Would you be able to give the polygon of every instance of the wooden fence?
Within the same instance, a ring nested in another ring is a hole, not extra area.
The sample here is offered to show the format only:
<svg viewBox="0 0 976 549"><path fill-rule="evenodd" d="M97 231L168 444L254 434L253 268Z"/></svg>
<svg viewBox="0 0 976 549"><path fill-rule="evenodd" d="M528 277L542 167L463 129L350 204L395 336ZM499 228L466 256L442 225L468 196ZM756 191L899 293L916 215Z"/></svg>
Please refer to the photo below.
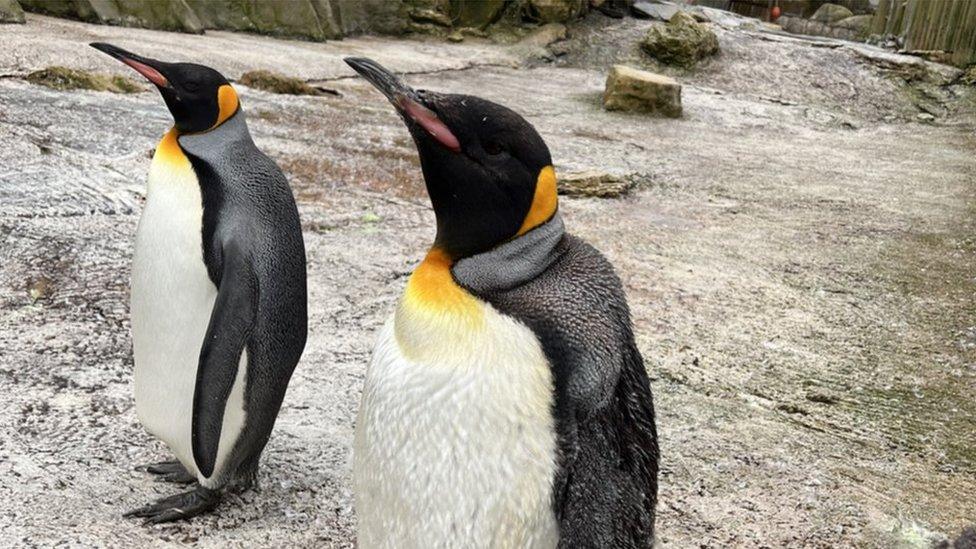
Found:
<svg viewBox="0 0 976 549"><path fill-rule="evenodd" d="M904 49L920 51L944 51L949 62L963 67L976 62L976 0L879 0L878 8L872 23L871 34L896 35L904 40Z"/></svg>

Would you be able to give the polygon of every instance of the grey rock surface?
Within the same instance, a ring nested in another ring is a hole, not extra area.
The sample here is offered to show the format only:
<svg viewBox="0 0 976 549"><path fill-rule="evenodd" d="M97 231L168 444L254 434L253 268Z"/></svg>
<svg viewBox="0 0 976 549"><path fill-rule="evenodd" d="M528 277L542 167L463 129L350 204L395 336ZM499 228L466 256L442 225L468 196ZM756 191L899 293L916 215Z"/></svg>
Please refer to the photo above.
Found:
<svg viewBox="0 0 976 549"><path fill-rule="evenodd" d="M202 22L185 0L162 0L149 2L140 0L21 0L23 7L29 11L102 24L149 28L192 33L202 33L204 29Z"/></svg>
<svg viewBox="0 0 976 549"><path fill-rule="evenodd" d="M408 133L385 99L341 63L344 55L367 55L401 71L415 87L475 94L511 106L535 124L551 149L558 173L594 169L652 180L620 200L561 199L560 210L568 230L589 240L614 262L628 295L638 344L646 359L659 412L662 464L658 530L663 547L899 547L912 540L953 538L976 517L976 461L969 435L976 431L976 332L972 327L974 215L972 86L947 83L933 89L945 111L938 124L920 124L916 82L846 46L824 48L808 40L719 27L723 56L683 79L684 118L675 120L606 112L599 106L608 63L651 64L635 45L651 23L593 17L571 28L570 51L553 64L523 69L509 49L481 44L360 38L322 44L216 32L199 36L84 24L28 14L27 25L9 25L0 32L0 75L20 75L52 64L133 74L83 44L100 39L155 56L209 63L234 78L249 69L271 69L338 88L343 97L286 96L239 88L256 143L284 167L299 201L309 258L310 338L262 463L259 491L230 498L212 515L176 525L146 527L120 518L119 512L172 492L131 467L168 456L138 425L133 408L127 298L133 233L142 203L149 152L172 122L158 95L49 90L9 77L0 79L0 407L0 546L199 547L352 547L355 518L348 481L349 448L362 377L375 334L434 235L434 218L424 196L417 158Z"/></svg>
<svg viewBox="0 0 976 549"><path fill-rule="evenodd" d="M412 32L423 34L443 34L441 28L486 28L508 14L513 20L522 19L545 24L568 22L584 15L589 7L587 0L527 0L523 3L502 0L168 0L22 0L25 8L32 12L102 24L197 33L210 29L246 32L319 41L338 39L345 36L367 34L401 34ZM0 0L0 23L6 11L11 11L11 21L16 22L17 0Z"/></svg>
<svg viewBox="0 0 976 549"><path fill-rule="evenodd" d="M668 21L678 10L677 6L669 3L667 4L645 1L636 1L631 7L631 12L635 17L642 18L653 19L661 21Z"/></svg>
<svg viewBox="0 0 976 549"><path fill-rule="evenodd" d="M201 33L206 29L241 31L322 41L353 34L374 33L399 34L406 31L408 20L408 4L420 0L291 0L283 1L237 0L22 0L24 8L33 12L102 24Z"/></svg>

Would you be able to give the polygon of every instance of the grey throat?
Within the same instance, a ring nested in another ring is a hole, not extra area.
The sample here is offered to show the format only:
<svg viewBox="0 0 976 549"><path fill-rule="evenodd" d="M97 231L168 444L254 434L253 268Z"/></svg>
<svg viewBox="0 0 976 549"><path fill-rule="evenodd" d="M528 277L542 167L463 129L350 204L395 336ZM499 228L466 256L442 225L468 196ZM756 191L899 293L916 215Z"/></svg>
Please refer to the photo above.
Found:
<svg viewBox="0 0 976 549"><path fill-rule="evenodd" d="M554 250L565 234L564 224L558 211L550 220L526 233L489 251L459 260L452 268L453 276L458 283L476 294L482 294L492 291L511 289L535 278L549 267L556 258Z"/></svg>
<svg viewBox="0 0 976 549"><path fill-rule="evenodd" d="M252 142L243 111L239 108L236 113L216 128L202 133L182 135L178 139L181 146L187 152L210 163L220 163L227 155L228 150L234 143L245 142Z"/></svg>

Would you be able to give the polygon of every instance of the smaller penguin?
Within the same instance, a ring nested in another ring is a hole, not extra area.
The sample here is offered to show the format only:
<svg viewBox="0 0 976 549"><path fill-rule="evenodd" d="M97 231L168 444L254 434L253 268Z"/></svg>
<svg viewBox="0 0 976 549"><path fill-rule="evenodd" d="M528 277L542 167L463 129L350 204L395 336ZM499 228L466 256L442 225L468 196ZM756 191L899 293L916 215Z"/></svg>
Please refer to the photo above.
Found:
<svg viewBox="0 0 976 549"><path fill-rule="evenodd" d="M390 99L415 140L437 227L433 246L411 276L395 311L381 331L367 373L355 432L353 478L360 548L500 547L563 548L650 548L653 544L657 492L658 448L652 396L643 361L635 343L625 294L611 265L596 249L566 232L558 211L556 178L548 148L534 128L514 111L478 97L413 90L385 68L366 58L347 58L346 62Z"/></svg>
<svg viewBox="0 0 976 549"><path fill-rule="evenodd" d="M156 523L185 519L214 509L224 492L246 490L255 482L260 455L268 441L291 376L304 349L307 331L305 251L298 213L290 187L278 166L253 144L237 94L227 80L214 69L197 64L160 62L101 42L92 46L136 70L158 88L176 123L156 148L149 172L146 202L138 226L133 260L130 305L135 369L134 378L136 412L145 429L166 443L176 459L144 467L164 481L195 485L192 489L126 513Z"/></svg>

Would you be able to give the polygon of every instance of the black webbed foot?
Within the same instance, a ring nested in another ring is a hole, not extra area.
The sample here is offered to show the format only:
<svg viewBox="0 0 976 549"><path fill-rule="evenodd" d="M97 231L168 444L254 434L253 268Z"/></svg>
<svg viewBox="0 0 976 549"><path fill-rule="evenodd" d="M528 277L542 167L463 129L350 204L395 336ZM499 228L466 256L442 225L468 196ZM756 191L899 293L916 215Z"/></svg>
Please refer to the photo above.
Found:
<svg viewBox="0 0 976 549"><path fill-rule="evenodd" d="M131 511L122 516L129 518L145 518L145 524L156 524L187 519L210 511L216 507L220 500L220 492L198 486L192 490L164 498L156 502Z"/></svg>
<svg viewBox="0 0 976 549"><path fill-rule="evenodd" d="M198 479L193 475L178 461L174 460L145 465L136 468L135 470L144 471L157 476L157 480L179 484L191 484Z"/></svg>

